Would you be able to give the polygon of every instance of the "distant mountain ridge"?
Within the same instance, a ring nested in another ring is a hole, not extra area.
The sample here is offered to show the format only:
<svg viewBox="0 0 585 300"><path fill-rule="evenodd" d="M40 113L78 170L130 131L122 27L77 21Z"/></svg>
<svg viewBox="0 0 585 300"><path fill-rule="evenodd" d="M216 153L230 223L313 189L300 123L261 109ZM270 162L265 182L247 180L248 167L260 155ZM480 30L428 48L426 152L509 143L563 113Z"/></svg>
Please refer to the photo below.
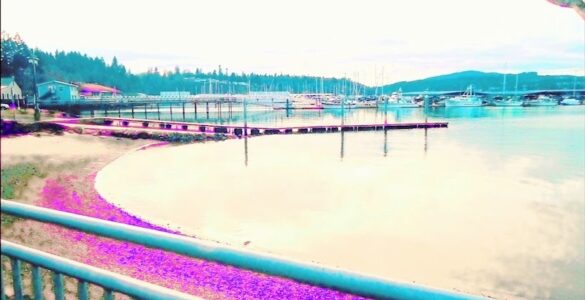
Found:
<svg viewBox="0 0 585 300"><path fill-rule="evenodd" d="M403 92L434 91L458 91L465 90L471 83L476 91L489 92L501 92L503 88L504 73L488 72L470 70L411 81L402 81L387 85L383 87L386 94L401 88ZM559 75L538 75L537 72L524 72L518 74L518 91L531 90L567 89L572 90L575 84L577 89L581 89L585 88L585 76ZM512 92L515 90L516 74L506 74L506 90Z"/></svg>

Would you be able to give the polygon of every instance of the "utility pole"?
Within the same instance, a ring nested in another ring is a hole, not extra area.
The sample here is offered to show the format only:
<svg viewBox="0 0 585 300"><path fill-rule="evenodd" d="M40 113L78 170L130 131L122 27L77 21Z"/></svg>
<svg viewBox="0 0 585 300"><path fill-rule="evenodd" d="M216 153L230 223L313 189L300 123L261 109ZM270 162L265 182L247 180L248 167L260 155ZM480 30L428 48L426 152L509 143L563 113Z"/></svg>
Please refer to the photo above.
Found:
<svg viewBox="0 0 585 300"><path fill-rule="evenodd" d="M31 63L33 68L33 103L36 109L37 104L37 100L38 96L37 91L37 83L36 70L36 66L38 63L38 58L34 55L34 51L32 56L29 59L29 63Z"/></svg>

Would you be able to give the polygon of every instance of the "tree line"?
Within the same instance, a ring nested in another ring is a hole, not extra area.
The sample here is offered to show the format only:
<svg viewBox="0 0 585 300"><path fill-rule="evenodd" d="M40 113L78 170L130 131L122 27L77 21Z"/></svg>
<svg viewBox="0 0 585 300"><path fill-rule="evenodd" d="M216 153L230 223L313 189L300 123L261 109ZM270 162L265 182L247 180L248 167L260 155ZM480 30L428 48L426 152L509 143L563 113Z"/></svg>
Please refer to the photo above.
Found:
<svg viewBox="0 0 585 300"><path fill-rule="evenodd" d="M2 32L1 43L1 77L14 76L17 83L26 95L32 95L34 83L33 64L36 59L36 75L37 83L53 80L57 80L72 83L95 83L117 88L126 94L133 94L142 93L152 95L157 95L162 91L187 91L193 94L206 93L245 93L249 91L287 91L293 93L314 93L318 92L333 93L364 93L368 87L344 78L324 78L312 76L297 76L278 74L234 73L228 73L220 66L215 70L205 72L199 68L194 71L182 70L177 66L174 71L161 72L155 67L143 73L133 74L114 57L111 62L107 62L101 57L91 57L76 51L68 52L62 51L48 52L28 47L18 34L12 36L6 32Z"/></svg>
<svg viewBox="0 0 585 300"><path fill-rule="evenodd" d="M1 77L13 76L26 95L32 95L34 83L32 63L37 61L36 69L37 83L52 80L56 80L73 83L95 83L117 88L127 95L142 93L150 95L157 95L162 91L187 91L193 94L208 93L245 93L249 91L285 91L296 93L375 94L385 90L386 94L401 89L405 92L418 91L444 91L463 90L472 83L477 91L497 92L515 90L515 77L509 75L506 88L503 84L503 74L474 71L466 71L407 82L399 82L380 87L368 87L345 78L324 78L312 76L296 76L283 74L229 73L220 66L215 70L205 72L198 67L195 71L181 70L178 65L173 71L160 72L155 66L146 72L137 74L130 73L115 57L109 63L100 57L93 57L74 51L70 52L60 51L50 52L29 48L17 33L13 36L2 31L1 44ZM582 76L556 75L541 76L534 72L525 72L518 75L518 91L545 89L583 89L585 84Z"/></svg>

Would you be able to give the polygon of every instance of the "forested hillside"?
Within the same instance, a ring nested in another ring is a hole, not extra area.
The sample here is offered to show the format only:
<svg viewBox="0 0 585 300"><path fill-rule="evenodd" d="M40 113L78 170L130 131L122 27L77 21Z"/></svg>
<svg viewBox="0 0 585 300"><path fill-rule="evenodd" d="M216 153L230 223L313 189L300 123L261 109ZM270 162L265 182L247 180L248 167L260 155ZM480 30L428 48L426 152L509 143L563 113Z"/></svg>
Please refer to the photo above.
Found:
<svg viewBox="0 0 585 300"><path fill-rule="evenodd" d="M479 91L502 91L503 74L468 71L407 82L399 82L379 88L365 86L346 79L334 78L323 78L312 76L294 76L282 74L226 73L220 66L215 70L205 72L198 68L194 71L181 70L179 65L171 72L161 72L155 67L144 73L134 74L130 72L114 58L110 63L99 57L90 57L83 53L58 51L52 53L37 49L30 49L18 35L12 36L2 31L1 46L1 77L14 76L16 81L23 89L26 95L32 95L33 87L33 75L32 60L37 58L36 74L38 83L50 80L57 80L75 83L80 82L101 84L117 88L126 94L141 93L157 95L162 91L188 91L192 93L247 93L249 83L251 91L288 91L294 93L311 93L311 92L372 94L383 90L388 93L401 88L404 92L415 91L444 91L463 90L471 83ZM574 84L580 89L584 87L583 76L577 79L573 76L542 76L532 72L518 74L518 90L551 89L572 89ZM516 75L507 76L506 90L514 90Z"/></svg>

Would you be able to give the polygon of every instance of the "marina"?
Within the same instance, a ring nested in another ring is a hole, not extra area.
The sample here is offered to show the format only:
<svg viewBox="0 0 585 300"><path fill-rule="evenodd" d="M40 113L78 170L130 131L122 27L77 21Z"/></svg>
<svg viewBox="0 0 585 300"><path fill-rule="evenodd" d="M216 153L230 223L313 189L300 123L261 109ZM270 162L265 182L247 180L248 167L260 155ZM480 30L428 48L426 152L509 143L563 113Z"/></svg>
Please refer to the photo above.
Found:
<svg viewBox="0 0 585 300"><path fill-rule="evenodd" d="M313 261L386 278L399 278L432 286L445 287L500 298L513 294L518 298L544 298L551 293L562 293L570 299L576 299L585 292L579 287L578 270L568 266L585 264L583 243L573 243L582 235L583 183L583 136L585 112L583 106L571 107L556 106L527 108L508 107L440 108L428 110L412 109L399 116L401 122L422 121L428 116L430 122L448 122L448 128L439 130L404 130L339 132L327 134L270 135L249 139L235 139L207 145L190 145L136 152L115 161L97 175L95 188L109 201L156 224L166 224L204 239L219 240L258 251L278 254L306 261ZM344 117L366 122L380 116L373 110L355 110L353 115ZM279 119L266 116L254 121L258 124L274 124ZM498 285L503 275L516 283L513 288ZM562 233L568 234L552 244L548 238ZM121 174L126 179L123 187L115 184ZM551 287L562 282L565 288L558 290ZM147 164L149 173L136 167ZM559 214L564 221L560 222L550 214ZM538 270L556 268L545 275ZM389 114L389 121L395 122L396 114ZM556 267L558 260L566 267ZM526 277L529 272L541 275Z"/></svg>
<svg viewBox="0 0 585 300"><path fill-rule="evenodd" d="M585 4L582 0L410 1L327 1L293 0L150 1L80 0L76 6L66 0L39 1L1 0L1 90L0 97L1 183L0 300L52 299L65 300L191 299L196 300L488 300L585 300L585 46L583 35Z"/></svg>

